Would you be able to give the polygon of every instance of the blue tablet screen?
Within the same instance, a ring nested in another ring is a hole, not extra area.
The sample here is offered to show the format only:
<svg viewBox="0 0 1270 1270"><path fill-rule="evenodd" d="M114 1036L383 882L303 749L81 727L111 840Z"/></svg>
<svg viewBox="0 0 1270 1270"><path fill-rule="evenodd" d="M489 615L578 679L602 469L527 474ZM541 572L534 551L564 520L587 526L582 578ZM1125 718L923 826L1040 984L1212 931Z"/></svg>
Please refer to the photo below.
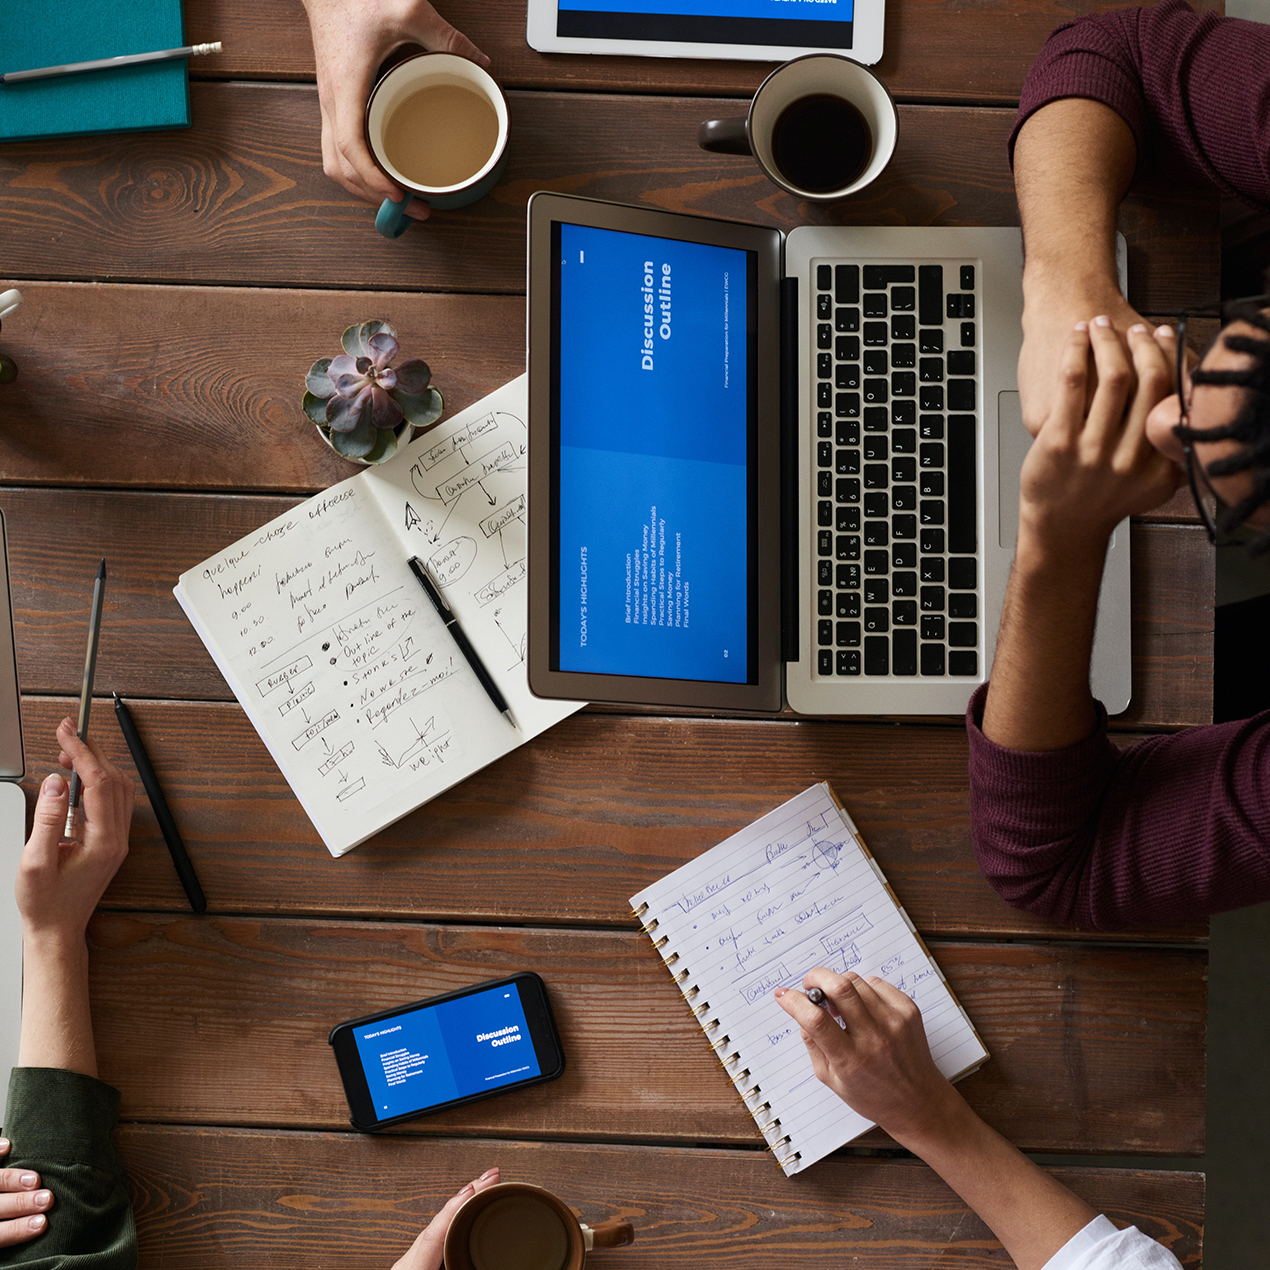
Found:
<svg viewBox="0 0 1270 1270"><path fill-rule="evenodd" d="M854 0L557 0L557 34L562 37L757 45L841 49L853 48Z"/></svg>
<svg viewBox="0 0 1270 1270"><path fill-rule="evenodd" d="M753 288L751 252L561 223L558 227L555 492L554 669L575 672L738 683L753 682L751 501Z"/></svg>

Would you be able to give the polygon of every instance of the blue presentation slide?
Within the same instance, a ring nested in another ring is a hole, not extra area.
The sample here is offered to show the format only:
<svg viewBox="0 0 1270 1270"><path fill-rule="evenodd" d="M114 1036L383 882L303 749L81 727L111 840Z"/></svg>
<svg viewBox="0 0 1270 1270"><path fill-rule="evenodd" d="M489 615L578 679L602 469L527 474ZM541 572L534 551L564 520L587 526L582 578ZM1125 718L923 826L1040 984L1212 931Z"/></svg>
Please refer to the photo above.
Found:
<svg viewBox="0 0 1270 1270"><path fill-rule="evenodd" d="M662 15L686 15L723 18L751 18L784 20L853 21L854 0L558 0L558 9L568 11L628 13Z"/></svg>
<svg viewBox="0 0 1270 1270"><path fill-rule="evenodd" d="M564 223L561 227L560 311L559 670L723 682L748 681L747 424L747 252Z"/></svg>
<svg viewBox="0 0 1270 1270"><path fill-rule="evenodd" d="M510 984L355 1028L354 1036L378 1120L384 1120L519 1081L541 1074L517 987Z"/></svg>

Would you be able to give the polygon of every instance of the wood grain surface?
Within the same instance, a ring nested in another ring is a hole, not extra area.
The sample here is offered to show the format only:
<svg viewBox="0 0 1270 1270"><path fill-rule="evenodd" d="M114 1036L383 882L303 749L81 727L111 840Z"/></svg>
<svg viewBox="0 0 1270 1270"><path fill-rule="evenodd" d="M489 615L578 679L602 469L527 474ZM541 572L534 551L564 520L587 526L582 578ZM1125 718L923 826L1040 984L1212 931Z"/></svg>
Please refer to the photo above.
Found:
<svg viewBox="0 0 1270 1270"><path fill-rule="evenodd" d="M793 228L800 224L1016 225L1017 213L1005 147L1012 111L924 106L901 107L898 149L884 176L856 199L824 208L799 202L766 181L749 158L707 155L694 142L700 119L737 110L729 99L646 98L539 92L510 94L513 139L506 176L490 197L467 209L438 215L393 243L373 233L371 210L326 178L321 171L316 90L305 85L195 83L191 88L194 126L180 130L0 146L0 236L6 243L4 270L13 279L185 282L335 288L520 293L524 288L524 210L531 193L543 189ZM1129 297L1141 312L1171 313L1212 300L1218 269L1218 203L1215 195L1159 184L1134 190L1119 219L1129 243Z"/></svg>
<svg viewBox="0 0 1270 1270"><path fill-rule="evenodd" d="M134 1194L142 1270L206 1270L247 1265L382 1270L407 1249L418 1231L456 1190L497 1162L505 1179L544 1185L566 1200L586 1223L625 1219L636 1229L632 1246L596 1254L596 1266L693 1270L704 1262L730 1270L767 1270L771 1267L859 1266L863 1270L1005 1270L1013 1264L983 1224L926 1167L911 1161L874 1158L828 1158L793 1180L784 1179L764 1153L750 1151L591 1146L502 1140L378 1138L348 1134L219 1130L126 1125L116 1135ZM1197 1270L1201 1259L1204 1181L1200 1174L1065 1168L1049 1171L1120 1225L1132 1224L1164 1243L1189 1270Z"/></svg>
<svg viewBox="0 0 1270 1270"><path fill-rule="evenodd" d="M326 1036L337 1022L525 969L537 970L549 986L568 1066L560 1080L426 1118L411 1126L420 1132L682 1143L753 1143L762 1141L646 935L627 932L98 913L89 930L100 1077L121 1090L125 1120L338 1129L349 1115ZM1204 1139L1205 954L1198 950L939 942L931 950L980 1033L992 1059L959 1086L972 1107L1023 1150L1202 1155ZM510 868L499 881L515 885Z"/></svg>
<svg viewBox="0 0 1270 1270"><path fill-rule="evenodd" d="M1015 0L894 0L887 6L884 56L874 70L900 100L1016 103L1026 70L1053 28L1083 14L1120 8L1119 0ZM583 90L733 95L750 95L773 66L763 63L541 54L527 47L524 4L485 4L474 0L441 0L437 9L493 59L492 72L504 86L521 88L568 87ZM315 74L308 26L299 0L285 0L262 7L249 0L186 0L187 37L193 42L221 39L226 45L223 55L198 61L191 68L196 76L244 79L309 79ZM1195 0L1195 10L1221 9L1221 0Z"/></svg>
<svg viewBox="0 0 1270 1270"><path fill-rule="evenodd" d="M695 720L585 713L575 716L434 800L340 860L331 858L250 724L236 704L131 701L131 708L214 913L541 923L634 929L628 898L818 780L828 780L842 798L917 927L926 935L1079 939L1080 933L1009 908L989 888L975 865L969 831L965 735L961 727L896 727L891 723ZM139 788L129 855L103 901L110 909L184 911L186 904L149 805ZM74 711L73 699L27 699L23 707L29 790L51 769L53 728ZM95 735L126 771L134 771L105 699L94 709ZM1192 941L1206 938L1207 924L1198 921L1098 939Z"/></svg>
<svg viewBox="0 0 1270 1270"><path fill-rule="evenodd" d="M81 534L109 559L110 570L96 691L130 696L228 700L233 696L171 593L179 575L286 510L295 501L281 498L0 488L0 507L6 515L12 570L19 677L27 693L63 693L80 682L92 573L84 555L66 552L67 534ZM1213 551L1199 526L1141 525L1132 530L1134 701L1116 726L1135 728L1172 727L1210 721ZM326 449L307 424L304 438L314 449Z"/></svg>

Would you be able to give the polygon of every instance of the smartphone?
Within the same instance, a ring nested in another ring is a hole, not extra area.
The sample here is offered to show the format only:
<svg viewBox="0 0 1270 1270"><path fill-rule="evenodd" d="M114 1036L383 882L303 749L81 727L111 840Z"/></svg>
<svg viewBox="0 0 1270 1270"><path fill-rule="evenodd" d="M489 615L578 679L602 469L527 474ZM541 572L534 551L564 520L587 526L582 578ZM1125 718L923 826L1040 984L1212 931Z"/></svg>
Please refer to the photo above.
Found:
<svg viewBox="0 0 1270 1270"><path fill-rule="evenodd" d="M565 1061L543 979L529 971L338 1024L329 1035L350 1108L352 1126L366 1133L515 1089L556 1079L564 1072Z"/></svg>

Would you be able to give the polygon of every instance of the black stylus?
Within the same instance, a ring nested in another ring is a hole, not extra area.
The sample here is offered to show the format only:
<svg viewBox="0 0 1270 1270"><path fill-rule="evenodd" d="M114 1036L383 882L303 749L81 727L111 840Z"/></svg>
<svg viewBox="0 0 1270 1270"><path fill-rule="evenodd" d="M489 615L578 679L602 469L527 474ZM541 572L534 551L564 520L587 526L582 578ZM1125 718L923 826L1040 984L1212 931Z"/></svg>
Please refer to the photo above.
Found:
<svg viewBox="0 0 1270 1270"><path fill-rule="evenodd" d="M411 557L408 563L460 651L477 677L482 687L491 701L513 727L519 730L506 701L497 685L489 674L427 570L423 562L416 557Z"/></svg>
<svg viewBox="0 0 1270 1270"><path fill-rule="evenodd" d="M177 873L193 912L199 913L206 912L207 902L164 795L128 708L116 692L114 702L116 717L170 853Z"/></svg>

